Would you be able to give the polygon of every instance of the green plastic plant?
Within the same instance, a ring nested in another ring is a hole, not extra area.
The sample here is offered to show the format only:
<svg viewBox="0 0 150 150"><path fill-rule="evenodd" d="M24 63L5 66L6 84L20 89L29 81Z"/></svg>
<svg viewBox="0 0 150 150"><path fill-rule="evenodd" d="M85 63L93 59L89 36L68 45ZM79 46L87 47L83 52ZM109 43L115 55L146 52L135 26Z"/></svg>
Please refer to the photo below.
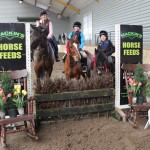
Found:
<svg viewBox="0 0 150 150"><path fill-rule="evenodd" d="M3 88L4 92L5 90L5 95L6 95L13 92L13 89L14 83L12 82L10 77L8 73L7 75L7 73L3 71L1 74L0 79L0 87Z"/></svg>
<svg viewBox="0 0 150 150"><path fill-rule="evenodd" d="M150 97L150 78L148 78L147 83L145 87L145 91L144 92L146 96Z"/></svg>
<svg viewBox="0 0 150 150"><path fill-rule="evenodd" d="M139 62L136 66L136 68L134 74L134 80L139 83L140 81L142 83L142 87L144 87L147 83L147 78L144 74L144 72L143 68L142 68L140 63Z"/></svg>

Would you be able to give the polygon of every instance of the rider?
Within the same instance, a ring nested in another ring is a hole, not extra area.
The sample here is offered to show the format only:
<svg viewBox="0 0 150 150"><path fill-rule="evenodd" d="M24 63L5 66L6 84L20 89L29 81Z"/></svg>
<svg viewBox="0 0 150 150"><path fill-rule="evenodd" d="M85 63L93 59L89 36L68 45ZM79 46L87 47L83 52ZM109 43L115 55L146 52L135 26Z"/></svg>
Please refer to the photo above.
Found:
<svg viewBox="0 0 150 150"><path fill-rule="evenodd" d="M53 39L53 27L52 22L48 19L47 14L47 13L45 10L41 12L40 15L40 20L36 21L36 26L39 27L37 26L42 26L42 27L47 29L49 33L48 34L47 38L53 49L56 61L56 62L60 61L58 55L58 47L56 43Z"/></svg>
<svg viewBox="0 0 150 150"><path fill-rule="evenodd" d="M68 38L70 39L75 35L77 35L77 39L79 42L80 43L78 49L81 54L82 69L82 72L86 72L87 70L87 56L83 50L82 50L84 46L84 40L85 42L84 37L84 36L82 32L80 31L81 27L81 23L76 21L75 23L74 21L73 27L73 31L69 34ZM65 60L65 55L64 58Z"/></svg>
<svg viewBox="0 0 150 150"><path fill-rule="evenodd" d="M108 39L108 35L107 31L103 30L101 30L99 34L101 40L98 45L97 50L99 50L105 53L108 61L110 63L111 67L114 67L113 61L111 56L113 52L114 53L115 52L115 48L111 41L109 40ZM108 70L106 65L105 64L106 70L107 71Z"/></svg>

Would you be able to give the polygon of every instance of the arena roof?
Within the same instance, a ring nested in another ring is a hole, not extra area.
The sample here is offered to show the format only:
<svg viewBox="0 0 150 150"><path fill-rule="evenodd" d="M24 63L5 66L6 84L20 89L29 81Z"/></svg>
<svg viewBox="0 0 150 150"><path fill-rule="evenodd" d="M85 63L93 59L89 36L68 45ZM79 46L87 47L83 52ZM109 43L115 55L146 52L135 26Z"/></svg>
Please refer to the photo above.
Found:
<svg viewBox="0 0 150 150"><path fill-rule="evenodd" d="M76 13L80 14L80 10L84 7L86 6L93 1L95 0L21 0L25 3L27 3L43 9L54 13L58 15L59 18L64 17L66 18L71 16Z"/></svg>

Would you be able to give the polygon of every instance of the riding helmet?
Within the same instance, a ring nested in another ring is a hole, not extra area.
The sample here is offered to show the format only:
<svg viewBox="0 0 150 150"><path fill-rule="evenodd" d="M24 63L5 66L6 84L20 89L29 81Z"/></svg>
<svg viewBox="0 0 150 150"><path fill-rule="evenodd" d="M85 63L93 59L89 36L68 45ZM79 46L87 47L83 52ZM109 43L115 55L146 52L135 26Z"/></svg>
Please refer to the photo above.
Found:
<svg viewBox="0 0 150 150"><path fill-rule="evenodd" d="M44 10L40 12L40 16L44 15L45 13L47 16L47 12Z"/></svg>
<svg viewBox="0 0 150 150"><path fill-rule="evenodd" d="M73 29L75 27L79 27L81 30L81 23L79 22L74 22Z"/></svg>
<svg viewBox="0 0 150 150"><path fill-rule="evenodd" d="M99 34L101 36L102 35L106 35L104 36L108 37L108 35L107 31L103 30L101 30Z"/></svg>

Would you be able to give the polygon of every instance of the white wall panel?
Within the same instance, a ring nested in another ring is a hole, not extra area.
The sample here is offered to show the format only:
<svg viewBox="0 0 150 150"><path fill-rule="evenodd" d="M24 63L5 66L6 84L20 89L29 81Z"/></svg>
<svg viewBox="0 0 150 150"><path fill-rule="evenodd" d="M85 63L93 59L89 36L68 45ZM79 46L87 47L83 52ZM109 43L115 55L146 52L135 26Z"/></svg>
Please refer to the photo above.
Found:
<svg viewBox="0 0 150 150"><path fill-rule="evenodd" d="M115 24L128 24L139 25L143 25L144 29L143 28L144 34L144 47L146 48L150 48L150 27L149 28L145 28L145 27L150 26L150 2L149 0L142 0L144 1L138 0L102 0L99 2L93 1L87 6L81 10L80 16L76 15L72 16L70 19L70 26L71 24L70 30L72 30L72 26L73 22L77 20L82 22L83 24L83 16L87 13L91 11L92 11L93 21L93 29L92 34L93 32L93 38L91 43L94 44L95 44L95 34L104 29L110 32L115 30ZM114 43L114 32L111 33L112 37L111 38ZM89 41L86 41L86 44L89 44Z"/></svg>

